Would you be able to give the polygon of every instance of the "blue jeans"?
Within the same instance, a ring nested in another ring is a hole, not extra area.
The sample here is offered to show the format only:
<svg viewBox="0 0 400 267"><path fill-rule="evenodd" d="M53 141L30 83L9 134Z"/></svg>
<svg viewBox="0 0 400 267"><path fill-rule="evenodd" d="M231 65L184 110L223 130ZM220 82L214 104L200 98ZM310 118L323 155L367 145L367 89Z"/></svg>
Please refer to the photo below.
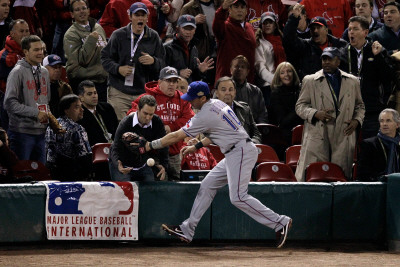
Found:
<svg viewBox="0 0 400 267"><path fill-rule="evenodd" d="M17 156L21 160L36 160L41 162L44 164L46 163L45 140L45 134L35 135L28 134L16 132L8 130L8 134L9 138L10 148Z"/></svg>
<svg viewBox="0 0 400 267"><path fill-rule="evenodd" d="M152 167L147 166L147 165L142 168L138 170L133 170L129 173L127 174L123 174L119 171L117 167L113 165L113 164L110 159L109 162L109 168L112 182L113 181L155 181L154 174L151 168Z"/></svg>

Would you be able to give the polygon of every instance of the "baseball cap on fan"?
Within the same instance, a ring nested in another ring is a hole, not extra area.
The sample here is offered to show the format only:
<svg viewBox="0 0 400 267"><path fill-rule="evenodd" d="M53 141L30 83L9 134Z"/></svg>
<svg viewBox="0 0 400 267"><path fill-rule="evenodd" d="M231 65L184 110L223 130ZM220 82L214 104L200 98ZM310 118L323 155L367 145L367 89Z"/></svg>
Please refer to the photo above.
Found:
<svg viewBox="0 0 400 267"><path fill-rule="evenodd" d="M172 78L176 78L180 79L181 78L178 74L177 70L175 68L168 66L164 68L160 71L159 79L162 80L166 80Z"/></svg>
<svg viewBox="0 0 400 267"><path fill-rule="evenodd" d="M62 60L61 59L58 55L53 54L49 54L51 55L46 56L43 61L42 65L44 66L42 67L45 67L49 65L49 66L53 66L57 64L62 64Z"/></svg>
<svg viewBox="0 0 400 267"><path fill-rule="evenodd" d="M210 91L208 86L207 83L200 81L193 81L188 87L188 92L181 96L181 99L188 101L191 101L197 98L199 98L203 96L208 96L210 95Z"/></svg>
<svg viewBox="0 0 400 267"><path fill-rule="evenodd" d="M317 25L328 27L327 23L325 19L325 18L317 16L317 17L312 18L309 24L310 27L313 24L319 24Z"/></svg>
<svg viewBox="0 0 400 267"><path fill-rule="evenodd" d="M145 12L147 15L149 12L146 5L144 3L140 2L135 2L137 3L132 4L129 9L130 13L130 14L134 14L139 11L141 10Z"/></svg>
<svg viewBox="0 0 400 267"><path fill-rule="evenodd" d="M323 56L327 56L331 58L338 57L340 58L340 50L338 48L334 47L326 47L323 51L321 55L321 59Z"/></svg>
<svg viewBox="0 0 400 267"><path fill-rule="evenodd" d="M262 25L266 19L269 19L273 21L274 22L276 22L276 17L275 13L271 12L264 12L261 16L260 21Z"/></svg>
<svg viewBox="0 0 400 267"><path fill-rule="evenodd" d="M237 0L233 1L231 5L233 5L239 2L240 2L246 5L247 7L247 1L245 0Z"/></svg>
<svg viewBox="0 0 400 267"><path fill-rule="evenodd" d="M187 15L184 15L180 16L177 22L177 26L182 28L183 27L187 26L191 26L195 28L196 28L195 19L195 17L185 14Z"/></svg>

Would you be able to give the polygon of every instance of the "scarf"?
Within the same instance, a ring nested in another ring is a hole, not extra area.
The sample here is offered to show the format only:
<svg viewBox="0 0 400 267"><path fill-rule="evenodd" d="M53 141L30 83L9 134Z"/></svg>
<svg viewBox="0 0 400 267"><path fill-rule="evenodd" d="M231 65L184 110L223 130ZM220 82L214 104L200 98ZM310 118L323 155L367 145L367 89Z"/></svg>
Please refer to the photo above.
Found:
<svg viewBox="0 0 400 267"><path fill-rule="evenodd" d="M378 137L389 151L387 159L387 164L386 168L385 173L386 174L396 173L400 171L399 162L399 155L397 149L399 145L400 140L400 136L398 134L393 138L383 134L379 131L378 136Z"/></svg>
<svg viewBox="0 0 400 267"><path fill-rule="evenodd" d="M286 55L282 44L282 40L280 36L279 35L267 34L263 34L263 37L272 44L274 53L274 62L275 70L279 64L285 61L286 61Z"/></svg>

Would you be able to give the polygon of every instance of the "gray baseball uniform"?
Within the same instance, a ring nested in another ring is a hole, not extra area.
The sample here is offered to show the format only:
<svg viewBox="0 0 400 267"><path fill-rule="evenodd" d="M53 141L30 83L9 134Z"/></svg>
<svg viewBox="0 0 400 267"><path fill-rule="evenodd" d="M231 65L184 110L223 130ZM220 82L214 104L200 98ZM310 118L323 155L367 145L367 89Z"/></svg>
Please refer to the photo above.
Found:
<svg viewBox="0 0 400 267"><path fill-rule="evenodd" d="M194 137L200 133L202 133L220 147L221 151L225 154L225 158L218 163L210 172L202 182L193 205L189 218L180 225L182 231L188 240L192 240L196 226L210 205L218 189L228 184L231 203L254 219L258 222L275 230L276 232L280 230L290 221L289 217L283 215L281 216L265 206L258 200L251 196L247 192L252 170L256 162L258 155L257 149L251 140L238 119L230 107L220 100L215 99L211 99L203 105L201 109L182 129L188 136Z"/></svg>

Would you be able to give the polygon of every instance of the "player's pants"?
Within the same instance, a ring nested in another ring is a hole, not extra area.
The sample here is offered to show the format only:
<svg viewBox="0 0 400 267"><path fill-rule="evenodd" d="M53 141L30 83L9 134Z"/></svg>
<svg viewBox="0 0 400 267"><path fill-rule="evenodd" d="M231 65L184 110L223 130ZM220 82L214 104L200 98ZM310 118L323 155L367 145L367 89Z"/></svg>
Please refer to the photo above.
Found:
<svg viewBox="0 0 400 267"><path fill-rule="evenodd" d="M202 182L193 205L189 218L179 226L188 240L192 240L196 226L213 201L218 189L224 186L228 183L231 203L258 222L268 227L278 231L289 222L290 218L283 215L281 216L265 206L258 200L247 193L252 170L256 162L258 154L257 149L253 143L243 140L238 143L233 150L226 154L224 159L219 162L210 172Z"/></svg>

